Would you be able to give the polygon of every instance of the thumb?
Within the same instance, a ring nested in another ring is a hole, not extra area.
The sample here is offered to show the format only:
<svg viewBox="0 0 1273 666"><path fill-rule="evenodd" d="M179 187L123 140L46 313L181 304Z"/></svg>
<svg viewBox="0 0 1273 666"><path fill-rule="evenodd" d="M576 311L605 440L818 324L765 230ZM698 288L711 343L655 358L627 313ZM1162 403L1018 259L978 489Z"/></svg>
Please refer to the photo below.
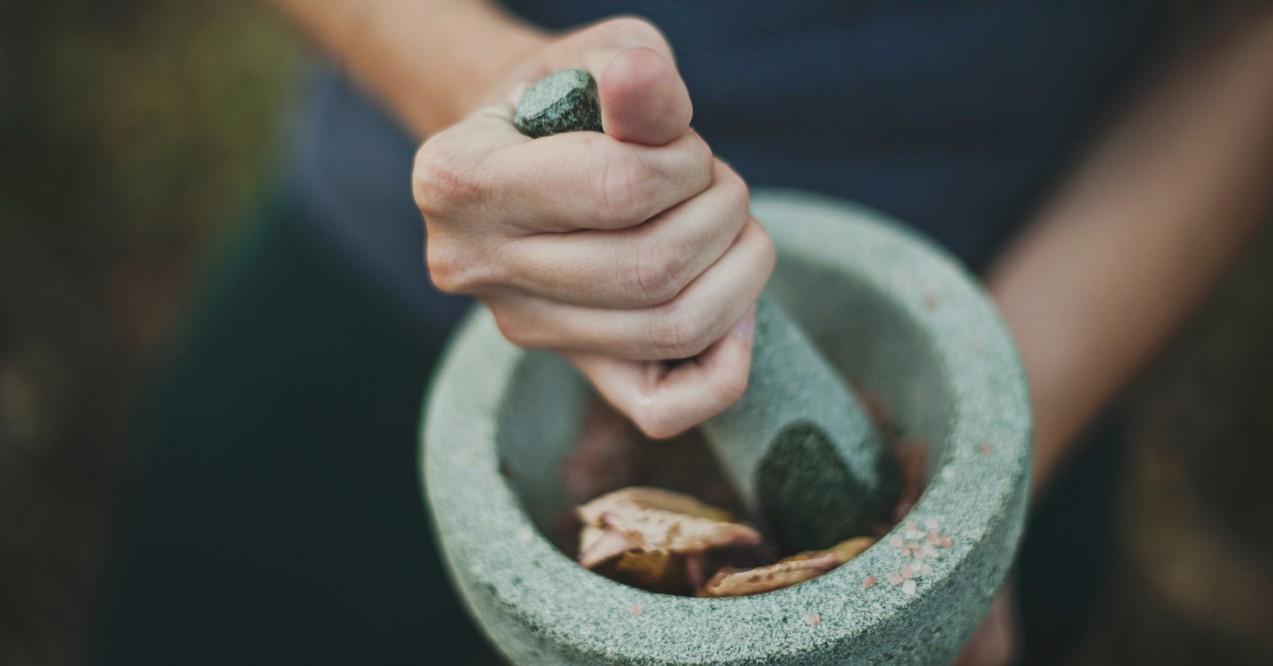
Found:
<svg viewBox="0 0 1273 666"><path fill-rule="evenodd" d="M671 52L661 34L647 23L633 19L621 19L596 26L600 44L584 53L584 64L598 82L598 91L602 114L602 123L605 133L618 140L654 146L667 144L683 135L689 127L692 109L688 91L671 57Z"/></svg>

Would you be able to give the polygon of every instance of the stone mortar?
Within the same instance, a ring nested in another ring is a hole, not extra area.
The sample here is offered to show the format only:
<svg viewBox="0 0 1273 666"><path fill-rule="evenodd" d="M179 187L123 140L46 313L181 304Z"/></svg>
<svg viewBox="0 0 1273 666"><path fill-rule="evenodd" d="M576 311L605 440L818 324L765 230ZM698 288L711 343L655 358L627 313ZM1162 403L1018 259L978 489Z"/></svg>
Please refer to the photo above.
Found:
<svg viewBox="0 0 1273 666"><path fill-rule="evenodd" d="M855 560L804 584L752 597L705 599L656 594L620 584L584 569L550 543L541 530L567 511L560 488L562 462L576 440L582 408L591 397L587 383L554 354L522 351L504 340L488 312L476 309L453 340L434 380L422 430L424 488L445 562L469 610L500 651L516 664L851 664L948 662L980 622L1012 562L1021 533L1027 498L1030 428L1026 383L1015 349L992 304L957 263L909 231L875 213L831 200L790 192L757 193L752 210L772 234L780 261L766 294L786 310L841 375L883 399L909 436L928 443L927 488L905 521ZM932 571L913 577L914 585L890 583L890 575L915 561L895 544L922 543L932 527L950 542L925 559Z"/></svg>

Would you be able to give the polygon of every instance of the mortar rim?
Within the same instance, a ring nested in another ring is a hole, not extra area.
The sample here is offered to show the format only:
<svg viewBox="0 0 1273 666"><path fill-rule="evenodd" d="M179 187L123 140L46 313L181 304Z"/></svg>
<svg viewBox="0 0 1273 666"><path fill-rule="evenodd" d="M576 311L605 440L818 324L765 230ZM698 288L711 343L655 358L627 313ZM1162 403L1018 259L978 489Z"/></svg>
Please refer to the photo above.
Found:
<svg viewBox="0 0 1273 666"><path fill-rule="evenodd" d="M644 650L610 655L606 636L648 627L662 612L681 621L696 608L711 608L711 625L767 626L774 636L733 660L712 652L712 663L761 660L770 656L790 656L789 628L778 629L763 621L777 610L825 604L833 597L855 617L870 616L871 621L822 622L812 641L799 645L815 651L828 642L851 640L906 611L916 597L880 599L895 589L863 590L859 581L891 555L881 544L904 529L909 521L899 524L878 544L851 562L818 579L763 595L736 599L702 599L650 593L605 579L576 565L534 529L516 497L499 476L496 432L505 381L526 353L504 341L488 312L478 311L468 319L446 353L435 379L422 432L422 456L428 500L447 512L433 517L451 574L468 596L484 591L500 603L500 610L586 655L660 663L670 654L661 643L643 642ZM1007 330L976 282L945 253L896 222L876 212L829 198L773 189L755 194L752 207L758 220L771 213L787 219L782 226L767 225L782 257L795 253L894 296L907 315L936 328L955 319L962 322L934 339L949 383L956 391L973 377L1006 387L1000 415L987 415L962 392L942 469L985 455L975 449L980 432L996 427L1009 433L997 443L1001 450L984 461L1002 472L979 487L982 500L1005 505L1020 502L1028 479L1030 422L1024 374ZM511 587L508 570L464 571L465 562L496 557L512 538L532 557L546 557L559 582L544 589L519 592ZM922 268L915 275L941 279L945 303L962 303L965 308L930 308L923 295L871 261L846 264L836 250L862 254L891 253ZM963 530L978 537L955 547L934 574L934 586L956 573L993 530L992 520L1013 520L1018 511L977 513L975 504L962 513ZM952 486L937 472L907 519L936 515ZM585 616L595 632L555 632L552 615ZM488 373L478 395L460 393L457 377L472 376L479 370ZM549 608L526 600L538 593L565 597L570 608ZM480 483L460 483L465 452ZM462 448L439 443L448 434L473 438ZM495 524L488 524L472 507L483 506ZM627 612L633 604L644 607L640 620ZM1018 524L1007 547L1014 551ZM526 528L532 535L522 543Z"/></svg>

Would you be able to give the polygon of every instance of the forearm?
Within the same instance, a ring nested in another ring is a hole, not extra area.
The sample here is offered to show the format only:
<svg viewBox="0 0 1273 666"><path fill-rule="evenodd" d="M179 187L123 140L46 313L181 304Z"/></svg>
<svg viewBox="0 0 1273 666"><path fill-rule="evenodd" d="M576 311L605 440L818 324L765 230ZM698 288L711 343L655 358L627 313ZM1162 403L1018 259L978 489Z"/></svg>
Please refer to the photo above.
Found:
<svg viewBox="0 0 1273 666"><path fill-rule="evenodd" d="M526 54L539 47L545 39L537 30L515 20L484 0L270 0L319 45L329 57L352 73L355 79L394 112L406 125L422 136L450 125L478 104L486 90Z"/></svg>
<svg viewBox="0 0 1273 666"><path fill-rule="evenodd" d="M1267 12L1223 42L1191 56L1144 96L1094 151L1021 239L1001 258L988 277L989 286L1020 346L1035 406L1035 491L1045 486L1075 435L1154 353L1222 275L1271 204L1273 184L1273 12Z"/></svg>

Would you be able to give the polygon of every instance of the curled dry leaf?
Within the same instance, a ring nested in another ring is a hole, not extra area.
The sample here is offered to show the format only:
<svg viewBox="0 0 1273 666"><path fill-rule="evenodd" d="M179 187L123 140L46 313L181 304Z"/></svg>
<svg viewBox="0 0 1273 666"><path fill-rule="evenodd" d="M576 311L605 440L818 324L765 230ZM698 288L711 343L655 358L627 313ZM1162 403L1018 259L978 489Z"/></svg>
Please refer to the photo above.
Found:
<svg viewBox="0 0 1273 666"><path fill-rule="evenodd" d="M761 534L745 524L730 522L732 515L682 494L659 489L636 487L612 492L578 508L577 513L585 527L581 540L580 561L598 563L629 550L683 554L704 552L711 549L735 546L755 546L761 542ZM588 528L599 529L604 533L599 536ZM627 548L619 548L620 539L627 543Z"/></svg>
<svg viewBox="0 0 1273 666"><path fill-rule="evenodd" d="M819 551L810 551L786 558L774 564L750 569L723 568L700 591L701 596L720 597L750 595L780 589L817 577L856 557L876 542L874 538L865 536L852 538L837 544L830 549Z"/></svg>
<svg viewBox="0 0 1273 666"><path fill-rule="evenodd" d="M586 525L581 531L580 538L578 562L588 568L594 568L597 564L610 560L638 546L620 532L608 530L590 525Z"/></svg>
<svg viewBox="0 0 1273 666"><path fill-rule="evenodd" d="M577 515L584 524L580 537L579 563L591 569L605 568L602 572L609 576L649 590L662 591L696 589L703 581L703 555L711 549L759 545L762 536L751 527L733 522L730 514L685 495L656 488L633 487L609 493L577 509Z"/></svg>
<svg viewBox="0 0 1273 666"><path fill-rule="evenodd" d="M652 591L672 591L689 587L688 577L683 557L666 552L646 552L632 551L624 553L608 565L606 573L611 577L637 587Z"/></svg>
<svg viewBox="0 0 1273 666"><path fill-rule="evenodd" d="M804 552L769 565L746 569L723 567L704 584L708 551L760 546L762 536L750 526L734 522L730 514L686 495L657 488L631 487L607 494L577 508L577 515L584 524L579 541L579 562L608 576L651 591L697 590L699 596L728 597L755 594L791 586L825 573L854 558L876 542L869 536L850 538L826 550Z"/></svg>
<svg viewBox="0 0 1273 666"><path fill-rule="evenodd" d="M876 542L875 538L868 536L861 536L842 541L828 550L835 555L840 563L844 563L858 556Z"/></svg>
<svg viewBox="0 0 1273 666"><path fill-rule="evenodd" d="M693 517L659 510L646 509L633 511L620 511L602 514L601 522L603 528L619 532L634 542L640 550L663 550L675 553L690 553L731 546L749 546L760 545L761 535L750 527L742 524Z"/></svg>
<svg viewBox="0 0 1273 666"><path fill-rule="evenodd" d="M783 588L806 581L837 567L842 562L829 550L796 555L766 566L740 570L729 567L723 568L702 587L699 594L706 597L731 597L757 594Z"/></svg>
<svg viewBox="0 0 1273 666"><path fill-rule="evenodd" d="M663 489L643 486L635 486L614 491L598 497L577 509L577 515L585 525L599 525L601 514L636 508L657 510L694 517L725 522L734 520L733 516L728 512L704 503L689 495Z"/></svg>

